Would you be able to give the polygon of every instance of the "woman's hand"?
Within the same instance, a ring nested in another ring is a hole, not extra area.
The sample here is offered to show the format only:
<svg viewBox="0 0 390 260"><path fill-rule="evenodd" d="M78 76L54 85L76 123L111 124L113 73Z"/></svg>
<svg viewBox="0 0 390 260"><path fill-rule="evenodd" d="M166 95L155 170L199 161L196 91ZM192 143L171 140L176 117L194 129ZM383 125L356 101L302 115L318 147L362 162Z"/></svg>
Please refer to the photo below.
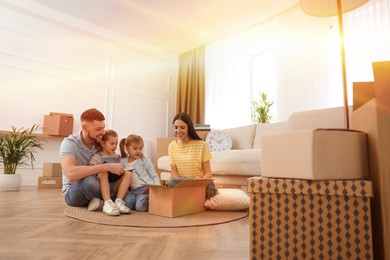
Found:
<svg viewBox="0 0 390 260"><path fill-rule="evenodd" d="M180 177L178 173L178 171L176 167L177 166L171 165L171 178L178 178Z"/></svg>
<svg viewBox="0 0 390 260"><path fill-rule="evenodd" d="M208 179L212 178L211 169L210 161L206 161L208 162L203 163L203 169L205 174L202 177L202 179Z"/></svg>

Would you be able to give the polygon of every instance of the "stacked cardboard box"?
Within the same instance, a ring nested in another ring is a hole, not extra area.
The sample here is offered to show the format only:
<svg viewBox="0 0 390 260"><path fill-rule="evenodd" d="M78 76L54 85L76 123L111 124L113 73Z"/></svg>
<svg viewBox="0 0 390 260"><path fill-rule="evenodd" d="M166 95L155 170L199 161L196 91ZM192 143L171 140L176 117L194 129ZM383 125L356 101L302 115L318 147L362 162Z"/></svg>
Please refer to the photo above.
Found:
<svg viewBox="0 0 390 260"><path fill-rule="evenodd" d="M38 188L61 188L62 186L62 171L61 164L59 163L44 163L43 165L43 169L42 176L38 176Z"/></svg>
<svg viewBox="0 0 390 260"><path fill-rule="evenodd" d="M50 114L44 116L43 131L44 134L52 135L57 136L67 136L73 133L73 125L74 121L73 116L72 114L59 113L55 112L50 112Z"/></svg>
<svg viewBox="0 0 390 260"><path fill-rule="evenodd" d="M272 178L282 178L322 180L341 179L367 179L369 176L369 172L367 148L367 136L364 132L341 129L310 129L281 134L269 135L262 137L262 148L261 158L262 176Z"/></svg>
<svg viewBox="0 0 390 260"><path fill-rule="evenodd" d="M372 194L372 182L365 180L325 180L320 181L292 179L258 178L255 177L248 179L248 192L250 196L250 259L373 259L370 201Z"/></svg>

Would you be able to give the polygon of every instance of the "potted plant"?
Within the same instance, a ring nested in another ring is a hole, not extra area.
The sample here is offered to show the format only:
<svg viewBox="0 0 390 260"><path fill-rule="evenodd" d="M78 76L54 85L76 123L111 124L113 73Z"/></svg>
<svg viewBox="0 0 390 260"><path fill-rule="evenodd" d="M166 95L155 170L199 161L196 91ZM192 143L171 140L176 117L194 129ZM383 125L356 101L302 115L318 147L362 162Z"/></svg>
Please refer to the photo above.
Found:
<svg viewBox="0 0 390 260"><path fill-rule="evenodd" d="M257 123L269 123L272 117L270 114L270 110L271 106L275 103L273 101L269 101L266 93L264 92L260 92L260 98L259 100L253 99L251 101L251 114L252 122Z"/></svg>
<svg viewBox="0 0 390 260"><path fill-rule="evenodd" d="M0 163L4 168L4 174L0 174L0 190L18 190L22 180L21 175L16 173L17 168L21 166L30 166L33 168L35 159L35 155L38 149L43 150L43 144L45 141L39 138L35 133L35 132L40 126L35 124L30 128L22 128L18 129L12 125L11 127L12 131L6 134L0 135Z"/></svg>

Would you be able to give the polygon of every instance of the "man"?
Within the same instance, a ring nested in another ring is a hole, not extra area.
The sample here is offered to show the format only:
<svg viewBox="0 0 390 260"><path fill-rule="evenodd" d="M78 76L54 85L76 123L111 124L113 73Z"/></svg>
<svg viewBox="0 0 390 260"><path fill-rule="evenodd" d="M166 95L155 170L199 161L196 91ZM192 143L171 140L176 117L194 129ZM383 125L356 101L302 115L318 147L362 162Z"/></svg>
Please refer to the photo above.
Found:
<svg viewBox="0 0 390 260"><path fill-rule="evenodd" d="M87 110L82 113L80 118L82 130L65 138L62 142L60 148L60 156L63 173L63 185L62 190L66 203L71 206L84 206L88 205L88 210L95 210L103 208L103 204L99 181L96 174L103 172L110 172L121 176L124 172L124 166L120 163L108 163L90 166L88 164L92 157L97 151L97 143L105 133L105 116L98 110L93 108Z"/></svg>

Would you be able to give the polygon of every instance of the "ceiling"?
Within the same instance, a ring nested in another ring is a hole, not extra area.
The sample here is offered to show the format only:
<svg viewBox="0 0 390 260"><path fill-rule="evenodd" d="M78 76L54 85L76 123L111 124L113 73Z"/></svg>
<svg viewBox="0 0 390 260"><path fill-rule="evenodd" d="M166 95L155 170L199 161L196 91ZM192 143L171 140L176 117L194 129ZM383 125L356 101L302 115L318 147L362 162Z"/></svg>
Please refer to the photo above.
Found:
<svg viewBox="0 0 390 260"><path fill-rule="evenodd" d="M85 21L145 43L165 50L172 53L179 54L193 49L201 45L209 43L236 31L247 27L292 7L298 4L300 0L242 0L238 1L228 0L31 0L37 3L57 10Z"/></svg>

